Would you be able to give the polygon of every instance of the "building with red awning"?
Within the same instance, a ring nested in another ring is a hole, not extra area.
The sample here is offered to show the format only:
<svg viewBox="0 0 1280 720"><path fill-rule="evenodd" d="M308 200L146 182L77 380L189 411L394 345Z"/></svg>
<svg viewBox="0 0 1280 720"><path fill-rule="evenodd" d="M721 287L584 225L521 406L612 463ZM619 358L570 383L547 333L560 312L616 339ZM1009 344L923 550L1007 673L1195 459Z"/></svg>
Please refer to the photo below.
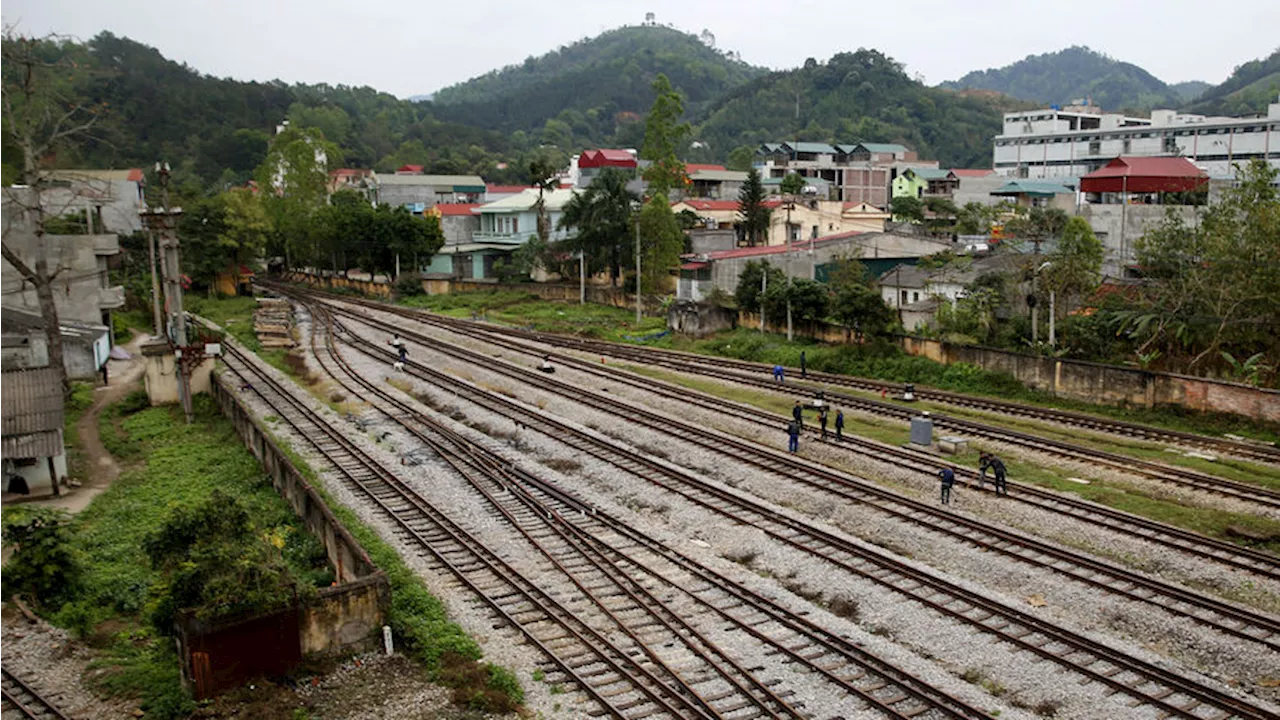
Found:
<svg viewBox="0 0 1280 720"><path fill-rule="evenodd" d="M1183 157L1117 157L1101 168L1081 178L1081 190L1086 193L1154 193L1207 191L1210 176Z"/></svg>

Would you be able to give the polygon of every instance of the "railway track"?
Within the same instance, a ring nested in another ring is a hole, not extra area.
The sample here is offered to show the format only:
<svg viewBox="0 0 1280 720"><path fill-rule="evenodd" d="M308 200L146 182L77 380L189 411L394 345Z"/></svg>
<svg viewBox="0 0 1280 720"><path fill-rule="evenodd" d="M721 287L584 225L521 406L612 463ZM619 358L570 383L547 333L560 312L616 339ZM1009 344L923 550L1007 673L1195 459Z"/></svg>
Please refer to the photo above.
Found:
<svg viewBox="0 0 1280 720"><path fill-rule="evenodd" d="M1009 496L1011 501L1070 516L1078 520L1274 580L1280 580L1280 559L1268 553L1203 536L1196 533L1029 484L1009 482L1015 493ZM682 404L692 404L775 429L788 420L751 406L736 403L643 376L636 376L613 367L593 363L574 356L533 347L502 333L487 333L487 326L454 327L444 324L443 329L481 337L486 342L518 352L552 356L557 362L614 382L622 382ZM848 435L841 440L841 445L863 455L934 476L946 463L932 454ZM979 484L979 473L968 468L956 467L956 473L961 482L971 488L994 492ZM816 428L804 426L812 437L818 434ZM376 303L368 303L376 310L387 306ZM280 290L298 292L287 286Z"/></svg>
<svg viewBox="0 0 1280 720"><path fill-rule="evenodd" d="M1274 580L1280 581L1280 559L1268 553L1213 539L1188 531L1032 485L1010 481L1014 493L1007 497L1010 501L1033 506L1097 525L1101 527ZM682 405L690 405L774 430L785 425L790 419L761 409L611 367L582 360L574 356L546 351L498 336L487 336L485 341L513 351L554 358L560 365L616 383L621 383ZM814 425L804 425L805 434L817 441L848 448L864 456L917 471L933 479L941 468L952 466L934 454L847 435L837 441L833 433L824 439ZM971 489L994 493L994 483L989 490L975 470L956 466L955 471L961 483Z"/></svg>
<svg viewBox="0 0 1280 720"><path fill-rule="evenodd" d="M1273 444L1217 438L1095 416L1083 413L1035 406L916 386L915 395L923 400L1044 421L1132 438L1199 448L1268 464L1280 464L1280 448ZM556 335L465 321L360 298L338 296L311 288L267 282L263 286L299 290L414 318L445 321L467 329L501 333L560 347L585 350L597 354L619 357L623 354L642 353L645 358L664 357L683 362L739 371L753 375L767 375L772 366L762 363L655 348L644 348L625 344ZM823 372L809 372L808 377L816 382L874 393L901 391L902 384ZM787 368L794 378L799 376L798 369ZM638 361L651 363L653 359L638 359L640 355L631 355Z"/></svg>
<svg viewBox="0 0 1280 720"><path fill-rule="evenodd" d="M7 669L0 668L0 695L2 695L4 709L16 712L21 717L33 720L71 720L55 704L40 694L18 676Z"/></svg>
<svg viewBox="0 0 1280 720"><path fill-rule="evenodd" d="M222 359L234 375L263 399L297 434L328 459L333 469L399 527L402 537L429 552L435 570L452 577L482 600L503 625L517 630L532 646L540 650L553 666L552 680L576 685L596 703L602 712L620 718L715 718L705 699L651 662L642 661L644 648L620 647L583 620L577 612L553 598L537 584L530 581L361 450L341 432L333 428L230 343Z"/></svg>
<svg viewBox="0 0 1280 720"><path fill-rule="evenodd" d="M946 541L958 541L1001 554L1031 566L1057 573L1090 587L1159 608L1241 640L1256 642L1280 653L1280 620L1209 598L1090 557L1079 552L994 527L898 494L856 477L687 422L638 407L461 347L434 341L419 334L399 329L402 335L472 365L485 364L486 369L620 417L663 434L673 435L710 451L727 455L783 479L828 494L836 499L872 507L900 521L941 533ZM382 331L394 331L391 325L367 319Z"/></svg>
<svg viewBox="0 0 1280 720"><path fill-rule="evenodd" d="M487 470L496 493L482 482L472 484L507 520L542 547L555 534L554 561L568 565L593 567L582 585L596 595L601 587L627 588L627 595L640 598L647 607L664 606L683 596L680 613L702 625L731 623L734 630L754 639L760 646L749 653L753 657L778 656L835 686L825 693L842 691L891 718L974 718L986 715L859 648L855 644L787 610L754 591L690 559L558 487L520 469L433 420L351 368L335 346L336 324L322 311L314 314L326 331L323 351L316 345L313 322L312 351L325 372L367 403L381 403L376 409L443 458L460 453ZM661 586L664 600L655 597L653 587ZM700 630L686 626L686 634L698 634ZM607 544L600 537L621 539ZM348 344L357 340L347 334Z"/></svg>
<svg viewBox="0 0 1280 720"><path fill-rule="evenodd" d="M1203 718L1210 709L1221 718L1271 718L1271 711L1148 662L1133 658L1102 644L923 571L884 552L852 542L679 469L611 443L499 395L486 392L412 360L404 366L406 372L546 434L571 443L575 449L626 470L705 510L754 528L783 545L835 567L921 605L946 618L968 625L975 633L996 637L1014 652L1024 652L1081 675L1084 683L1097 683L1107 694L1124 693L1133 705L1146 705L1168 717ZM363 342L358 349L387 363L394 358L388 351Z"/></svg>
<svg viewBox="0 0 1280 720"><path fill-rule="evenodd" d="M1205 473L1037 436L1032 434L938 414L931 414L934 425L941 429L1010 444L1053 456L1092 464L1198 491L1206 492L1255 504L1280 511L1280 492L1257 485L1229 480ZM758 373L748 374L681 359L674 359L669 351L633 348L624 345L575 340L538 333L531 333L408 311L376 303L368 303L373 308L430 323L449 330L475 335L516 337L536 342L552 344L564 349L585 351L684 373L704 376L750 386L773 393L794 393L797 388L813 391L819 387L792 382L782 387ZM906 422L920 415L919 411L893 403L873 400L838 392L826 391L827 399L853 409ZM703 357L677 353L682 357Z"/></svg>

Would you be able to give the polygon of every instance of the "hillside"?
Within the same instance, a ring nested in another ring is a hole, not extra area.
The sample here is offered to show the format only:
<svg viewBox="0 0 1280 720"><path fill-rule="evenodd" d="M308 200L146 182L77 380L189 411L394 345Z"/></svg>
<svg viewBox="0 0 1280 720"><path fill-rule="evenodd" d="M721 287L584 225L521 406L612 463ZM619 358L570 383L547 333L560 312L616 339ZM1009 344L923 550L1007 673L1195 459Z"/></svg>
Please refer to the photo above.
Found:
<svg viewBox="0 0 1280 720"><path fill-rule="evenodd" d="M970 72L957 81L942 83L940 87L955 89L973 88L997 91L1017 98L1044 103L1066 104L1074 99L1091 98L1093 103L1109 110L1146 110L1156 107L1177 107L1186 101L1182 94L1138 66L1119 61L1085 47L1075 46L1056 52L1030 56L1002 68Z"/></svg>
<svg viewBox="0 0 1280 720"><path fill-rule="evenodd" d="M1195 101L1207 90L1213 86L1209 83L1202 81L1187 81L1183 82L1170 84L1169 87L1184 103Z"/></svg>
<svg viewBox="0 0 1280 720"><path fill-rule="evenodd" d="M502 134L435 119L426 105L408 102L367 87L290 85L280 82L245 82L209 76L166 58L154 48L104 32L86 42L45 43L50 58L62 58L75 62L75 78L71 90L81 103L103 109L89 141L59 153L56 160L61 167L149 167L160 158L173 162L176 181L189 192L197 193L210 186L245 182L263 158L274 127L287 117L296 125L319 126L343 151L345 157L330 159L359 167L390 169L406 162L424 164L439 172L492 172L499 159L516 160L521 150Z"/></svg>
<svg viewBox="0 0 1280 720"><path fill-rule="evenodd" d="M1192 103L1184 108L1188 112L1200 114L1236 116L1266 113L1268 103L1276 102L1280 91L1280 48L1268 57L1252 61L1237 67L1230 77L1220 85L1207 89Z"/></svg>
<svg viewBox="0 0 1280 720"><path fill-rule="evenodd" d="M688 115L694 117L726 92L766 73L706 44L696 36L658 25L620 28L502 69L434 93L431 109L441 119L504 132L546 133L542 142L562 146L598 144L636 145L637 117L647 111L654 98L649 84L662 72L684 96Z"/></svg>
<svg viewBox="0 0 1280 720"><path fill-rule="evenodd" d="M874 50L837 54L824 64L808 60L801 69L772 73L737 89L711 107L697 128L697 135L722 157L734 147L795 138L800 140L845 143L860 142L900 142L917 150L922 158L938 159L944 167L983 167L991 164L991 138L1001 130L1001 113L1030 106L999 95L950 91L927 87L907 76L900 64ZM798 92L800 118L795 119Z"/></svg>

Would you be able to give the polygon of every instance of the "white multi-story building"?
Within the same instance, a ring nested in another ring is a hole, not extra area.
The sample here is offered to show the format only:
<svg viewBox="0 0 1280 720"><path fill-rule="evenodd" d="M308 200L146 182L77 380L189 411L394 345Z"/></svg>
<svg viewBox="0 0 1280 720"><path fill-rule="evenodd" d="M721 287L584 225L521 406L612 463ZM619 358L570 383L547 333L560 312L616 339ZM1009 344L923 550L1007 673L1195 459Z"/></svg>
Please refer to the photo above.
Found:
<svg viewBox="0 0 1280 720"><path fill-rule="evenodd" d="M1172 110L1154 110L1149 119L1106 113L1094 106L1077 106L1005 113L1002 133L994 139L993 168L1002 175L1026 178L1074 178L1092 172L1118 156L1181 156L1190 160L1213 177L1230 177L1234 175L1233 165L1259 158L1280 169L1280 102L1270 104L1265 117L1234 118L1179 114Z"/></svg>

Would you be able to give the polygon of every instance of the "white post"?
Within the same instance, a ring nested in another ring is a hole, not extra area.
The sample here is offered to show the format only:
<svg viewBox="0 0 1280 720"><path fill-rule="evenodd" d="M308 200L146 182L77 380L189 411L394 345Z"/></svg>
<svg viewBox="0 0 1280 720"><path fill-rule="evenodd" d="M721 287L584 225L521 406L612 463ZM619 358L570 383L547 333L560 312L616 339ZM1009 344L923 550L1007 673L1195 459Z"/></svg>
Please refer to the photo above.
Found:
<svg viewBox="0 0 1280 720"><path fill-rule="evenodd" d="M391 629L389 626L383 625L382 630L385 654L388 655L392 655L394 651L393 638Z"/></svg>

